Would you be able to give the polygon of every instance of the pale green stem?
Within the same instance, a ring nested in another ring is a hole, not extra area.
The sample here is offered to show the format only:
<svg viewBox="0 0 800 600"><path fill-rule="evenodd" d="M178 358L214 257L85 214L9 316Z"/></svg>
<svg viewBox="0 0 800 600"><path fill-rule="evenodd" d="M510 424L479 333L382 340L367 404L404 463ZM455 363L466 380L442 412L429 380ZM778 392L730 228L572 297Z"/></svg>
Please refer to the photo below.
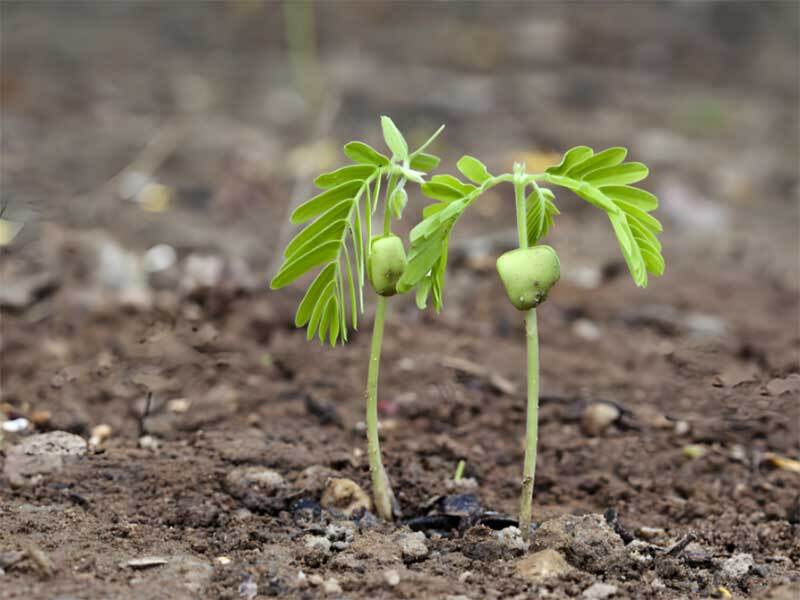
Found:
<svg viewBox="0 0 800 600"><path fill-rule="evenodd" d="M381 460L380 444L378 430L378 400L377 396L381 350L387 302L386 297L378 296L374 321L368 374L367 393L366 420L368 447L368 454L374 499L376 511L379 517L389 521L393 520L392 500L393 494Z"/></svg>
<svg viewBox="0 0 800 600"><path fill-rule="evenodd" d="M516 206L517 224L518 228L519 248L525 248L528 246L527 225L527 219L525 201L525 183L515 178L514 183Z"/></svg>
<svg viewBox="0 0 800 600"><path fill-rule="evenodd" d="M532 515L532 502L535 474L538 433L539 362L538 357L538 337L536 311L533 307L527 311L525 317L527 356L527 375L528 383L525 446L525 453L519 518L520 528L524 540L529 540ZM519 242L520 249L528 247L526 210L525 201L525 180L515 178L514 182Z"/></svg>
<svg viewBox="0 0 800 600"><path fill-rule="evenodd" d="M532 500L535 476L537 454L538 432L539 369L537 320L536 309L532 308L527 311L525 316L527 349L527 375L528 381L525 452L520 509L520 527L523 537L527 541L529 537L532 515Z"/></svg>
<svg viewBox="0 0 800 600"><path fill-rule="evenodd" d="M390 175L385 194L384 208L383 234L388 236L391 232L391 210L389 206L389 201L392 193L397 184L397 177L394 175Z"/></svg>

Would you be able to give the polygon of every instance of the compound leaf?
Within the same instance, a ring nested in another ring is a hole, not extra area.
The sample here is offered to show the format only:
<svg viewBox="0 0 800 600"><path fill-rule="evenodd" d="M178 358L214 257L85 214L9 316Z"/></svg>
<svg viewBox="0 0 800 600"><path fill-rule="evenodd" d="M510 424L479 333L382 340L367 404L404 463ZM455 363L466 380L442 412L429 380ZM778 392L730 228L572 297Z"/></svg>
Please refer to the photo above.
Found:
<svg viewBox="0 0 800 600"><path fill-rule="evenodd" d="M661 255L661 245L654 234L662 230L662 225L648 212L658 207L658 199L651 193L630 185L648 177L648 168L640 162L624 162L628 151L621 147L610 148L596 154L588 146L578 146L567 151L558 166L547 168L544 177L546 181L569 189L577 195L607 213L632 277L637 285L643 287L647 285L647 273L658 276L664 273L664 261ZM544 210L534 206L529 211L528 219L529 233L546 233Z"/></svg>

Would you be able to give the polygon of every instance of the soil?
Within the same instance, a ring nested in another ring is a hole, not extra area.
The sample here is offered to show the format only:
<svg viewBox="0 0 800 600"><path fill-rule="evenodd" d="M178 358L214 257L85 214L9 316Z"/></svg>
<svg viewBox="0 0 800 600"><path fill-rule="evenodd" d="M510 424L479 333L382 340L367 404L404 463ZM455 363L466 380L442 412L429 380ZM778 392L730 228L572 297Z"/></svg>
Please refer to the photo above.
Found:
<svg viewBox="0 0 800 600"><path fill-rule="evenodd" d="M423 10L419 5L337 4L318 7L322 66L340 100L333 123L309 133L289 83L276 5L245 3L191 9L181 5L3 5L3 196L28 222L14 243L2 249L2 388L0 420L28 419L27 429L2 432L0 457L0 598L304 598L751 597L789 599L800 593L800 355L797 189L797 85L797 31L781 29L798 7L776 4L756 17L746 8L605 5L588 17L578 4L523 11L474 5ZM542 388L533 547L525 550L514 530L523 454L525 344L520 316L505 300L492 262L515 238L508 196L489 197L458 232L443 313L419 312L408 298L393 299L384 342L380 385L383 453L402 513L399 523L381 523L365 510L361 490L346 482L331 501L332 485L345 478L370 491L362 415L371 313L344 348L320 347L291 325L302 287L271 293L264 284L279 243L290 194L306 194L308 174L288 154L299 145L315 173L328 144L363 133L375 142L380 111L419 126L448 121L445 165L464 148L505 169L509 152L528 147L528 162L575 142L628 142L653 170L652 188L661 197L667 274L644 290L633 287L600 215L566 196L550 244L559 249L565 276L539 311ZM153 173L173 193L169 209L151 213L118 196L114 175L181 109L178 93L164 91L188 72L218 98L203 114L187 117L188 131ZM155 243L168 243L178 252L175 265L142 279L141 256ZM434 43L436 18L455 36L446 50ZM48 432L70 432L89 443L61 434L23 452ZM451 480L460 459L467 463L461 484ZM539 103L533 116L519 99L522 93ZM536 575L545 557L557 575ZM611 415L607 427L586 421L597 415ZM347 41L353 32L364 32L361 46ZM374 85L389 64L401 66ZM496 52L474 53L478 41Z"/></svg>

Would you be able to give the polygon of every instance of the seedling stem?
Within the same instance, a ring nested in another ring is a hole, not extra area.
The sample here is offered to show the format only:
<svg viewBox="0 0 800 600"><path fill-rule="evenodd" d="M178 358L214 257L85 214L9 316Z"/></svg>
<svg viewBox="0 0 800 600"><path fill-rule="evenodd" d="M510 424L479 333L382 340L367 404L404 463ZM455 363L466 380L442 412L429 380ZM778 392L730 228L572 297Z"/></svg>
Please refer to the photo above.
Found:
<svg viewBox="0 0 800 600"><path fill-rule="evenodd" d="M383 296L378 296L372 334L371 348L368 372L366 420L369 462L374 498L378 515L383 519L392 520L393 516L392 505L392 494L390 484L381 460L380 445L378 430L378 400L377 395L382 342L387 304L387 298Z"/></svg>
<svg viewBox="0 0 800 600"><path fill-rule="evenodd" d="M538 434L538 397L539 389L538 333L536 309L532 308L525 312L527 351L527 377L528 383L525 452L520 510L520 527L523 537L527 541L530 534L533 489L535 476ZM514 184L519 242L519 248L528 248L527 221L525 195L524 165L515 165ZM530 181L535 187L535 182Z"/></svg>

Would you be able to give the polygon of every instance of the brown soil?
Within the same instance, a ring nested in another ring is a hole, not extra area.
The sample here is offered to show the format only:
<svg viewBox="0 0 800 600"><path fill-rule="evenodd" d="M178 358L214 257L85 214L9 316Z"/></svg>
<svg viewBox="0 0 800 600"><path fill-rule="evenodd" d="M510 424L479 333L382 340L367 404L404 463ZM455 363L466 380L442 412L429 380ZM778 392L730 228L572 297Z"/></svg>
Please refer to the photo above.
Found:
<svg viewBox="0 0 800 600"><path fill-rule="evenodd" d="M330 478L347 478L370 490L362 419L371 315L345 348L320 347L291 326L301 288L273 294L263 286L293 183L285 172L255 171L298 138L259 111L256 100L229 94L158 174L178 191L168 215L150 215L97 187L98 173L114 173L141 141L140 128L159 112L158 88L202 49L204 74L223 88L247 81L251 95L269 91L256 67L282 65L284 55L243 17L214 7L199 15L173 7L142 12L65 13L52 56L42 31L64 8L5 9L17 32L4 42L4 129L25 133L6 149L4 193L29 199L39 216L0 257L4 287L23 286L33 274L41 279L29 301L3 311L1 420L25 417L37 422L23 433L3 433L0 463L0 598L224 598L257 597L441 598L574 597L598 582L613 585L619 598L737 595L789 599L800 591L800 471L800 386L796 207L790 200L798 185L796 140L786 139L787 122L748 120L751 109L770 106L796 128L797 90L774 81L723 41L681 38L652 6L635 17L671 43L672 57L704 47L709 73L686 67L667 84L634 81L641 64L618 64L610 39L617 26L613 6L588 19L567 9L542 12L551 25L571 18L598 50L590 54L569 34L560 61L604 70L641 103L625 108L618 88L572 73L584 86L598 85L611 108L589 108L560 99L542 100L566 125L528 120L512 98L501 96L476 126L467 109L449 112L432 100L425 123L452 118L446 162L472 141L477 155L539 143L563 149L578 133L577 114L616 124L589 134L598 145L622 139L648 147L637 135L652 118L738 62L743 94L730 109L738 127L683 135L698 157L663 154L653 167L657 192L669 192L679 181L727 212L710 230L694 230L664 201L668 274L645 290L633 288L599 215L567 199L551 243L561 253L565 271L600 274L592 290L567 275L540 311L542 375L541 425L534 507L539 529L532 550L557 549L572 569L560 577L532 581L519 573L523 552L474 514L461 514L437 496L472 492L483 510L516 515L523 449L524 343L519 315L505 300L492 264L511 222L498 195L463 225L462 235L500 231L477 251L469 244L455 248L444 313L419 313L407 298L394 299L385 338L380 384L383 450L404 519L434 515L421 553L407 525L380 523L360 510L350 519L319 508ZM98 249L111 245L137 254L158 241L178 249L177 266L154 278L134 307L98 277ZM383 111L404 117L418 110L402 98L388 107L387 91L353 82L352 69L370 70L345 52L329 59L331 72L345 73L342 115L330 135L334 139L377 130L375 115ZM34 432L71 431L88 439L97 424L111 425L111 436L85 455L46 465L34 481L13 482L13 447ZM454 69L454 85L473 76L521 90L537 70L500 43L500 58L433 51L420 41L433 69ZM429 23L417 13L343 5L340 12L320 16L324 47L333 48L363 20L386 25L391 36L424 36ZM140 71L144 57L119 54L129 35L164 45L174 63ZM80 147L87 124L83 97L121 122L90 147ZM187 285L189 258L215 256L227 266L209 285ZM591 437L581 423L588 405L610 402L621 414L608 428ZM774 40L767 21L748 43L795 67L797 56ZM365 43L384 61L399 61L415 74L410 53L376 36ZM253 160L235 118L270 132L258 142L272 147ZM494 40L499 29L481 25L480 14L441 13L471 23L476 39ZM242 59L231 73L215 62L214 44L230 44ZM455 488L451 479L461 458L476 488ZM94 17L122 29L91 31L91 43L81 41ZM750 189L721 192L710 172ZM505 132L504 114L516 114L523 131ZM54 123L53 148L40 147L48 126ZM746 160L759 152L768 159L758 171ZM500 131L480 139L494 113ZM513 23L514 12L500 9L497 23ZM43 61L35 72L22 68L37 55ZM115 76L120 88L94 89ZM129 564L146 556L158 558L153 565ZM73 96L62 88L79 73ZM222 150L203 150L216 138ZM404 94L402 81L385 84ZM752 189L765 196L753 205ZM200 41L184 37L197 28Z"/></svg>

